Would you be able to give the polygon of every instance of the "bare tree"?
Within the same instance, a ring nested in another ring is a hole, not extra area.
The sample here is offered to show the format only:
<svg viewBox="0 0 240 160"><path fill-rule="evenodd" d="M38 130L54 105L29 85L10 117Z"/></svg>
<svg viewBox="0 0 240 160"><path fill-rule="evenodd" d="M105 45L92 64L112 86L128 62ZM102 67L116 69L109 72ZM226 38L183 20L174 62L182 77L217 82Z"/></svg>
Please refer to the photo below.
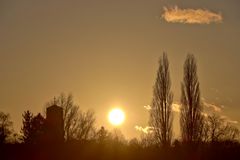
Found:
<svg viewBox="0 0 240 160"><path fill-rule="evenodd" d="M208 125L209 137L210 141L216 141L220 140L220 139L225 133L225 126L223 125L224 121L224 119L214 114L215 115L208 116L207 119L207 124L205 125Z"/></svg>
<svg viewBox="0 0 240 160"><path fill-rule="evenodd" d="M12 132L12 121L10 119L10 115L8 114L6 114L2 112L0 112L0 144L5 143L6 141L6 140Z"/></svg>
<svg viewBox="0 0 240 160"><path fill-rule="evenodd" d="M121 131L121 130L116 128L112 130L111 134L111 138L114 143L123 144L127 144L127 141L125 137Z"/></svg>
<svg viewBox="0 0 240 160"><path fill-rule="evenodd" d="M207 141L214 142L222 141L227 140L233 141L239 138L239 130L235 127L227 122L226 121L225 119L215 114L211 115L209 115L205 121L205 133Z"/></svg>
<svg viewBox="0 0 240 160"><path fill-rule="evenodd" d="M83 140L89 139L90 135L91 137L91 132L94 130L95 118L94 112L89 110L85 112L81 111L79 108L79 106L74 103L73 96L70 94L66 96L63 92L59 97L55 98L47 104L47 106L51 106L51 105L55 104L63 108L64 131L64 134L66 141L74 139Z"/></svg>
<svg viewBox="0 0 240 160"><path fill-rule="evenodd" d="M185 61L184 68L184 78L181 87L181 112L180 123L182 138L183 142L191 143L195 143L201 141L202 136L203 132L203 123L202 106L200 100L200 91L198 78L197 73L197 66L195 58L193 55L188 55Z"/></svg>
<svg viewBox="0 0 240 160"><path fill-rule="evenodd" d="M128 141L128 146L129 144L130 148L137 149L135 148L140 148L141 146L140 142L137 138L133 138Z"/></svg>
<svg viewBox="0 0 240 160"><path fill-rule="evenodd" d="M78 118L77 129L75 134L76 138L76 139L81 140L87 140L93 138L95 130L94 126L95 122L95 116L93 111L89 110L85 112L81 111L79 113Z"/></svg>
<svg viewBox="0 0 240 160"><path fill-rule="evenodd" d="M153 147L154 147L158 145L159 145L157 140L156 139L154 133L146 133L148 134L142 133L140 137L140 146L144 148Z"/></svg>
<svg viewBox="0 0 240 160"><path fill-rule="evenodd" d="M160 59L159 62L159 67L158 69L156 81L154 87L152 104L152 108L150 112L150 125L154 128L153 132L156 139L159 144L164 146L169 145L171 144L172 136L172 119L173 121L172 109L173 93L170 91L171 87L171 83L169 69L169 62L166 54L164 52L163 55Z"/></svg>
<svg viewBox="0 0 240 160"><path fill-rule="evenodd" d="M110 135L110 134L103 126L97 131L96 136L96 141L101 144L107 143L105 142L109 139Z"/></svg>

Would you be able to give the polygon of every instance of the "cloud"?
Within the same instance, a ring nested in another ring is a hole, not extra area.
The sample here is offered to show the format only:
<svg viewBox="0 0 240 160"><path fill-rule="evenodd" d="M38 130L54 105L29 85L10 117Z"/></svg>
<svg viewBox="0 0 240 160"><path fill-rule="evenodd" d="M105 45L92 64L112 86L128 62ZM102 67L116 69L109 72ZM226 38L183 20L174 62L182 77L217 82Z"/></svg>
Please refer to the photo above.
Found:
<svg viewBox="0 0 240 160"><path fill-rule="evenodd" d="M205 112L201 112L201 113L204 117L208 117L209 115L209 114Z"/></svg>
<svg viewBox="0 0 240 160"><path fill-rule="evenodd" d="M144 109L151 110L151 106L149 105L143 107L146 108Z"/></svg>
<svg viewBox="0 0 240 160"><path fill-rule="evenodd" d="M179 113L180 111L180 109L181 105L176 103L173 103L172 106L172 110L175 112Z"/></svg>
<svg viewBox="0 0 240 160"><path fill-rule="evenodd" d="M227 120L229 123L238 124L238 121L234 120Z"/></svg>
<svg viewBox="0 0 240 160"><path fill-rule="evenodd" d="M147 126L143 128L144 127L139 126L135 126L135 129L138 131L142 132L146 134L151 133L153 129L153 127Z"/></svg>
<svg viewBox="0 0 240 160"><path fill-rule="evenodd" d="M217 23L221 23L223 20L223 18L221 14L212 12L206 9L181 9L176 6L171 8L164 7L164 13L160 16L168 22L176 23L193 24L204 24Z"/></svg>
<svg viewBox="0 0 240 160"><path fill-rule="evenodd" d="M239 122L235 120L232 120L228 117L224 115L222 115L221 118L222 118L228 122L229 123L238 124Z"/></svg>
<svg viewBox="0 0 240 160"><path fill-rule="evenodd" d="M180 106L181 108L180 104L177 103L173 103L172 106L172 110L175 112L180 112ZM143 107L147 110L151 110L153 108L149 105L147 105Z"/></svg>
<svg viewBox="0 0 240 160"><path fill-rule="evenodd" d="M217 105L205 102L203 102L203 104L204 106L209 108L215 111L216 112L221 112L222 111L222 107L217 106Z"/></svg>

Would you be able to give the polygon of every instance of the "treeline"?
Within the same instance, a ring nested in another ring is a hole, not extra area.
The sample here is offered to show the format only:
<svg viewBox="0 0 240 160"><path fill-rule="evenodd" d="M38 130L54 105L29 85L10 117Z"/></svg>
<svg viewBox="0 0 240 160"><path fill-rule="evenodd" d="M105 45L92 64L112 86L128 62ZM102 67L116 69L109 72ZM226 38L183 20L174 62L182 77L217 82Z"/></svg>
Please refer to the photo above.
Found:
<svg viewBox="0 0 240 160"><path fill-rule="evenodd" d="M63 108L64 138L65 142L78 141L103 141L115 139L122 142L126 141L120 130L115 129L111 132L107 130L103 127L97 128L95 123L96 121L95 114L92 110L82 111L78 105L74 103L73 97L71 94L67 95L63 93L56 98L46 103L45 109L47 108L55 104L55 105L59 106ZM2 112L0 112L0 144L13 143L36 144L40 144L45 143L44 140L45 133L47 132L46 122L46 118L45 114L37 113L39 114L34 115L31 111L27 110L22 115L22 125L20 133L14 133L12 125L13 125L9 115Z"/></svg>
<svg viewBox="0 0 240 160"><path fill-rule="evenodd" d="M103 127L97 128L95 114L92 110L82 111L79 106L75 103L72 94L66 95L62 94L46 103L46 108L55 104L63 108L64 138L64 143L60 144L49 144L44 139L44 135L47 129L45 113L39 113L35 115L30 111L25 111L22 115L22 125L20 133L14 133L10 116L11 115L0 112L0 154L3 159L98 159L157 159L159 158L166 159L240 159L239 130L217 114L205 114L203 104L201 101L200 84L198 80L196 58L192 55L188 55L185 61L183 71L183 79L181 83L180 125L181 131L181 139L174 139L173 126L173 113L172 109L174 96L171 90L171 81L167 54L163 53L159 61L159 66L153 91L153 97L151 107L149 114L149 123L150 129L147 134L142 134L140 138L126 139L120 130L108 131ZM11 154L12 152L17 154Z"/></svg>

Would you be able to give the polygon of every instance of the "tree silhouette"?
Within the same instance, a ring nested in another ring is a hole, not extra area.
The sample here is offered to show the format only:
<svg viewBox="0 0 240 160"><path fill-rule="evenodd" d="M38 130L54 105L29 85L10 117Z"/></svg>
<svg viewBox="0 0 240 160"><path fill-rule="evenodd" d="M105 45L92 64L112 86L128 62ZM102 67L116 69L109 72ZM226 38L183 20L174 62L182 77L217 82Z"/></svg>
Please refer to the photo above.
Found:
<svg viewBox="0 0 240 160"><path fill-rule="evenodd" d="M158 71L153 93L152 108L150 112L150 125L154 128L153 132L154 132L155 137L159 144L166 146L167 144L168 146L171 144L172 134L172 119L173 121L172 109L173 93L170 91L171 87L171 83L169 69L169 62L166 54L164 53L162 54L164 55L160 58Z"/></svg>
<svg viewBox="0 0 240 160"><path fill-rule="evenodd" d="M32 124L33 114L28 110L29 111L25 111L22 116L23 118L22 122L23 124L22 129L21 127L21 132L23 135L23 141L26 143L31 143L32 141L33 136L31 135L32 133Z"/></svg>
<svg viewBox="0 0 240 160"><path fill-rule="evenodd" d="M157 142L155 137L154 134L155 133L146 133L148 134L142 133L140 137L140 145L144 148L155 146L159 145L158 144L158 140Z"/></svg>
<svg viewBox="0 0 240 160"><path fill-rule="evenodd" d="M76 131L75 134L75 138L79 140L87 140L91 138L93 138L95 130L94 126L95 122L95 116L93 111L87 110L89 111L83 112L84 111L79 111Z"/></svg>
<svg viewBox="0 0 240 160"><path fill-rule="evenodd" d="M10 119L10 115L8 114L6 114L2 112L0 112L0 144L6 143L6 140L8 136L12 133L12 121Z"/></svg>
<svg viewBox="0 0 240 160"><path fill-rule="evenodd" d="M21 131L23 135L23 140L25 143L34 144L41 143L43 142L46 131L45 124L45 119L39 112L36 116L32 116L34 115L29 111L27 111L23 113L23 128L22 126Z"/></svg>
<svg viewBox="0 0 240 160"><path fill-rule="evenodd" d="M102 143L101 144L106 142L109 137L109 133L103 126L97 131L96 135L96 139L98 143Z"/></svg>
<svg viewBox="0 0 240 160"><path fill-rule="evenodd" d="M205 137L204 139L213 143L214 142L223 141L225 140L232 141L236 140L239 136L239 130L235 127L231 125L223 118L218 115L214 114L210 115L208 115L205 121L204 128L205 132L204 132Z"/></svg>
<svg viewBox="0 0 240 160"><path fill-rule="evenodd" d="M43 142L46 131L45 119L39 112L37 115L33 117L32 122L32 127L33 135L34 143L41 143Z"/></svg>
<svg viewBox="0 0 240 160"><path fill-rule="evenodd" d="M180 123L182 138L183 142L192 143L193 143L201 141L203 130L203 121L202 110L202 106L200 102L200 92L198 79L197 72L197 66L195 58L193 55L188 55L185 61L184 68L184 77L183 81L181 85L181 112Z"/></svg>
<svg viewBox="0 0 240 160"><path fill-rule="evenodd" d="M126 140L124 135L123 134L120 129L115 128L111 133L111 138L114 143L123 144L127 144L127 140Z"/></svg>

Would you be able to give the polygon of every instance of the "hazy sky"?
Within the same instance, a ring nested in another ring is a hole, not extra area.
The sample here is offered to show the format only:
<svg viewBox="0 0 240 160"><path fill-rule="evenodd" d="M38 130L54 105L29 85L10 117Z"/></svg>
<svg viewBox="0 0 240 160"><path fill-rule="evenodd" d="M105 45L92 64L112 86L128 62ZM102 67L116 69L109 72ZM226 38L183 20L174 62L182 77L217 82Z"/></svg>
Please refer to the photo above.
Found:
<svg viewBox="0 0 240 160"><path fill-rule="evenodd" d="M126 114L126 121L120 128L127 137L137 136L140 132L135 130L135 125L146 127L148 120L148 113L144 106L151 104L152 90L158 66L158 59L163 51L167 51L171 67L172 89L174 93L174 102L179 102L180 94L180 82L182 81L183 65L187 53L192 53L196 56L198 63L198 72L202 96L207 110L215 110L237 125L240 120L240 77L239 73L240 63L240 0L120 0L0 0L0 110L10 113L16 130L21 127L22 113L28 109L34 113L42 112L45 103L62 92L73 94L77 102L83 110L93 109L97 117L97 124L112 129L107 120L107 112L116 105L122 106ZM175 128L175 135L178 135L178 117L176 112L174 124Z"/></svg>

